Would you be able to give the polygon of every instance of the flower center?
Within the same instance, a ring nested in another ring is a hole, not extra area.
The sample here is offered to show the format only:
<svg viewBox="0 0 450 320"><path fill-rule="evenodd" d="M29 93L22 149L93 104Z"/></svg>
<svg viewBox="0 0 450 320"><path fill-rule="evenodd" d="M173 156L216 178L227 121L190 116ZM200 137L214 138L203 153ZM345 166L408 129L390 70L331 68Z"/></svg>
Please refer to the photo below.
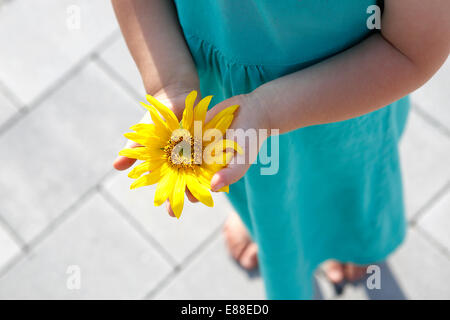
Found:
<svg viewBox="0 0 450 320"><path fill-rule="evenodd" d="M172 167L179 168L192 168L196 165L200 165L202 157L202 147L201 140L197 138L192 138L188 130L182 129L178 129L173 132L171 137L168 141L166 145L163 149L165 153L169 163Z"/></svg>

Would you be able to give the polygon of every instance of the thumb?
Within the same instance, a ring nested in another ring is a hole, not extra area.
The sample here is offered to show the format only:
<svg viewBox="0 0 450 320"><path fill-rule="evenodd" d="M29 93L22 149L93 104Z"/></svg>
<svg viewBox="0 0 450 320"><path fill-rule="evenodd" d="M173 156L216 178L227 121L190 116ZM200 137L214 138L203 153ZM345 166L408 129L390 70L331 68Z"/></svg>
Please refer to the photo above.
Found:
<svg viewBox="0 0 450 320"><path fill-rule="evenodd" d="M132 166L136 161L136 159L133 159L122 156L118 156L113 163L113 167L117 170L121 170L119 171L125 170ZM139 144L130 140L128 140L125 146L125 148L134 148L140 146Z"/></svg>
<svg viewBox="0 0 450 320"><path fill-rule="evenodd" d="M211 182L211 191L217 191L223 187L234 183L241 179L249 169L250 165L248 164L231 163L226 167L218 172L212 177Z"/></svg>

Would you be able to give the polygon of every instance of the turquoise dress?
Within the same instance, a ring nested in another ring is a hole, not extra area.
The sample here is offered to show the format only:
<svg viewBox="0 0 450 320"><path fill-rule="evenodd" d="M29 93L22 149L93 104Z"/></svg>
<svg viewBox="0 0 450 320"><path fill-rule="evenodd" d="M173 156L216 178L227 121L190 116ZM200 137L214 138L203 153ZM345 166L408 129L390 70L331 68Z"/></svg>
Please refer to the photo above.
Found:
<svg viewBox="0 0 450 320"><path fill-rule="evenodd" d="M385 259L403 240L405 233L405 223L398 149L398 142L406 121L409 107L408 97L364 116L336 123L306 127L279 136L280 154L279 172L274 175L260 175L261 163L254 164L242 179L230 187L229 197L259 247L258 257L268 299L307 299L313 296L313 272L320 263L331 258L359 264L368 264ZM248 93L264 83L315 64L359 43L371 34L366 25L368 6L375 4L376 0L176 0L176 5L180 23L197 68L200 79L202 95L214 95L213 104L238 94Z"/></svg>

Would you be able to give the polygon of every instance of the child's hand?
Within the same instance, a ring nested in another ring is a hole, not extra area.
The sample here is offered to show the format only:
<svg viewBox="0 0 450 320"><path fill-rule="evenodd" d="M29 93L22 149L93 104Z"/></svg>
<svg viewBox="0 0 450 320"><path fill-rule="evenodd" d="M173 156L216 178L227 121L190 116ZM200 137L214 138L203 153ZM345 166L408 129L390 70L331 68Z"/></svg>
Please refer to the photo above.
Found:
<svg viewBox="0 0 450 320"><path fill-rule="evenodd" d="M176 94L170 95L165 92L158 94L154 94L155 98L162 102L166 106L172 110L180 120L185 106L185 101L186 95L191 91L190 89ZM113 167L117 170L125 170L131 167L136 161L136 159L133 159L122 156L118 156L113 163ZM139 144L128 139L125 148L134 148L140 146ZM198 202L188 189L186 189L186 194L188 198L191 202ZM141 119L140 123L151 123L151 120L147 112L144 117ZM168 201L167 200L166 205L168 213L172 216L175 217ZM200 92L199 90L196 92Z"/></svg>
<svg viewBox="0 0 450 320"><path fill-rule="evenodd" d="M214 192L227 185L234 183L243 177L251 165L256 159L259 151L263 143L270 134L270 117L265 105L259 101L256 94L252 93L250 94L240 95L232 97L218 104L207 113L207 121L211 119L215 115L222 110L232 105L240 105L240 107L235 113L234 119L230 127L234 132L231 136L227 134L227 139L234 140L244 149L244 154L240 155L236 153L235 157L228 166L216 173L211 180L211 187ZM250 130L255 132L256 140L246 139L246 132L251 136ZM266 130L266 137L260 137L259 133L261 128Z"/></svg>

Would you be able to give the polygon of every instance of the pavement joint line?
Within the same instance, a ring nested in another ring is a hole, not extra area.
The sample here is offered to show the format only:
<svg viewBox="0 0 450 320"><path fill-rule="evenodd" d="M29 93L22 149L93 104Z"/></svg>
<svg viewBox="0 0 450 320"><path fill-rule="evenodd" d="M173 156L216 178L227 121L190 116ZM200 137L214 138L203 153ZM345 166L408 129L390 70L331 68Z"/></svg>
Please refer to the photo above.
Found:
<svg viewBox="0 0 450 320"><path fill-rule="evenodd" d="M18 246L22 251L26 251L27 245L26 247L26 242L22 238L14 229L4 217L3 217L0 212L0 223L4 228L4 229Z"/></svg>
<svg viewBox="0 0 450 320"><path fill-rule="evenodd" d="M421 107L418 103L414 102L411 102L412 106L415 113L418 115L429 124L433 127L439 132L444 135L448 138L450 138L450 129L448 128L442 123L437 119L431 115Z"/></svg>
<svg viewBox="0 0 450 320"><path fill-rule="evenodd" d="M221 224L211 232L186 258L182 260L176 268L168 275L164 278L145 295L142 299L146 300L155 298L154 297L171 283L176 280L181 273L203 253L204 253L207 248L212 245L216 238L220 237L220 232L223 228L223 224Z"/></svg>
<svg viewBox="0 0 450 320"><path fill-rule="evenodd" d="M423 228L419 225L417 225L414 227L417 233L418 233L436 249L444 256L446 257L449 262L450 262L450 250L443 244L438 240L429 232Z"/></svg>
<svg viewBox="0 0 450 320"><path fill-rule="evenodd" d="M425 202L413 215L409 223L412 227L418 224L420 219L433 207L435 203L445 196L450 189L450 181L447 181L443 186Z"/></svg>
<svg viewBox="0 0 450 320"><path fill-rule="evenodd" d="M101 50L109 45L118 38L119 32L117 29L107 36L91 51L82 57L65 72L46 88L31 102L27 104L24 104L22 108L24 112L21 117L19 113L17 117L12 117L0 126L0 136L9 129L21 121L29 114L39 109L42 104L68 82L81 72L88 63L93 61L93 57L97 51Z"/></svg>
<svg viewBox="0 0 450 320"><path fill-rule="evenodd" d="M131 84L120 75L109 63L102 58L100 54L95 54L93 57L93 61L109 76L111 80L115 82L124 89L125 92L133 99L138 99L142 98L142 95L133 88Z"/></svg>
<svg viewBox="0 0 450 320"><path fill-rule="evenodd" d="M9 100L16 110L17 111L19 111L24 105L24 104L19 97L17 97L11 89L9 89L7 85L2 81L0 81L0 92Z"/></svg>
<svg viewBox="0 0 450 320"><path fill-rule="evenodd" d="M107 190L101 185L99 187L99 192L103 197L112 207L118 211L118 212L133 229L138 232L139 235L157 251L159 255L163 257L163 258L172 268L176 268L178 263L176 259L165 249L163 245L148 232L143 227L140 222L136 220L120 202Z"/></svg>
<svg viewBox="0 0 450 320"><path fill-rule="evenodd" d="M9 260L7 262L4 266L0 268L0 280L14 267L21 261L26 257L26 254L23 252L21 251Z"/></svg>
<svg viewBox="0 0 450 320"><path fill-rule="evenodd" d="M112 170L111 170L103 176L98 183L89 188L79 197L71 204L67 208L63 210L53 218L53 219L45 228L29 241L21 257L10 262L7 266L7 268L0 269L0 279L15 266L22 258L26 258L29 254L33 252L37 246L51 235L56 229L70 218L75 211L87 201L95 195L99 190L99 185L111 174Z"/></svg>

